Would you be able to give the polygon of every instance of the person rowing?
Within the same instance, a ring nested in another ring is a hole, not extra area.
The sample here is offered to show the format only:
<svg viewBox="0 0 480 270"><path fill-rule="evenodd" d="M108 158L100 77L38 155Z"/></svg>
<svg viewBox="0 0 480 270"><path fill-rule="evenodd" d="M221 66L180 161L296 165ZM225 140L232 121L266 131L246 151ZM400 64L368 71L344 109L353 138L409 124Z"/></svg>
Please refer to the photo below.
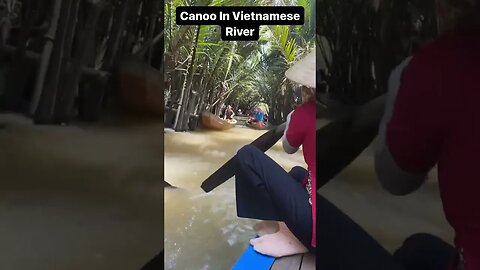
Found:
<svg viewBox="0 0 480 270"><path fill-rule="evenodd" d="M307 169L297 166L287 172L268 156L253 145L248 145L241 148L236 155L237 169L235 176L237 216L241 217L264 220L255 226L260 237L250 241L254 249L262 254L278 257L315 251L316 241L315 231L316 227L316 177L315 154L315 119L316 115L315 90L315 52L313 51L290 68L286 73L286 77L294 82L301 84L306 94L302 105L298 107L288 115L287 122L282 141L285 152L292 154L302 147Z"/></svg>
<svg viewBox="0 0 480 270"><path fill-rule="evenodd" d="M326 145L335 143L337 147L318 158L319 165L328 162L333 165L352 158L360 141L378 131L378 140L375 146L375 172L383 188L392 194L399 196L413 193L426 183L428 173L437 165L440 195L446 218L454 230L455 237L452 245L433 235L424 233L415 234L407 238L399 249L392 255L356 223L322 196L318 197L320 228L318 239L317 269L422 270L480 270L480 224L479 205L480 173L477 166L480 149L480 112L477 105L480 95L477 79L480 69L480 0L439 0L439 20L443 34L434 41L421 47L410 57L401 62L391 73L387 95L382 96L364 106L345 123L334 122L327 134L327 127L320 130L316 141ZM452 19L451 14L462 15ZM341 156L334 154L340 150Z"/></svg>

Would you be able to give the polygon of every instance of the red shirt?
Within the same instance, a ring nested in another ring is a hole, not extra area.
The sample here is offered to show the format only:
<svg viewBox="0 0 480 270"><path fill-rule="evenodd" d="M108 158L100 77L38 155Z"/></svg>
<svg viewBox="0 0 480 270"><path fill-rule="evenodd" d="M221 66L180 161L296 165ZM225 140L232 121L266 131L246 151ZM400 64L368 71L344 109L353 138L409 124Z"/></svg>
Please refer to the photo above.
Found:
<svg viewBox="0 0 480 270"><path fill-rule="evenodd" d="M308 167L309 175L311 177L312 189L311 200L312 198L312 220L313 224L312 233L312 246L316 248L316 157L316 144L315 140L316 130L316 105L315 100L304 104L295 109L295 110L291 115L290 121L286 133L286 138L289 144L290 145L297 148L302 146L303 150L304 159Z"/></svg>
<svg viewBox="0 0 480 270"><path fill-rule="evenodd" d="M427 173L438 162L438 177L442 201L446 217L456 232L455 241L456 247L464 249L465 270L480 270L480 170L479 166L480 142L480 109L478 105L480 101L480 31L472 31L448 35L439 39L417 53L403 71L400 86L395 102L393 113L386 130L386 140L390 151L397 165L405 171L414 174Z"/></svg>

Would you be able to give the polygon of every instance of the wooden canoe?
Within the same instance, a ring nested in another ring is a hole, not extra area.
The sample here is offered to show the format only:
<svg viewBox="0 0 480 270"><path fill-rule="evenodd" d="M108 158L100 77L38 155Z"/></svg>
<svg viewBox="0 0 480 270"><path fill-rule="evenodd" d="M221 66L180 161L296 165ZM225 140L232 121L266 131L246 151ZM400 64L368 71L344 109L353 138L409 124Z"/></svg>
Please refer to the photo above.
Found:
<svg viewBox="0 0 480 270"><path fill-rule="evenodd" d="M233 127L233 125L224 120L223 120L219 117L211 113L207 112L202 112L201 117L201 121L204 127L209 129L218 130L225 130L229 129Z"/></svg>
<svg viewBox="0 0 480 270"><path fill-rule="evenodd" d="M237 120L236 120L232 118L233 119L225 120L226 121L231 124L233 125L237 123Z"/></svg>
<svg viewBox="0 0 480 270"><path fill-rule="evenodd" d="M150 66L135 59L124 59L121 63L117 71L117 77L120 97L124 108L131 112L144 115L163 117L164 111L164 81L162 72L151 67Z"/></svg>

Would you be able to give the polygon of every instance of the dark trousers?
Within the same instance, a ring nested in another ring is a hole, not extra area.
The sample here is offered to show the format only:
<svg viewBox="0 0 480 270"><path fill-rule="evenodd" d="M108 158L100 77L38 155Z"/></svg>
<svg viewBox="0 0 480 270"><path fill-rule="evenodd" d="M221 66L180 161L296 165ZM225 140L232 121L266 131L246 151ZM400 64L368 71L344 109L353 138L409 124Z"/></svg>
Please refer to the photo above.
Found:
<svg viewBox="0 0 480 270"><path fill-rule="evenodd" d="M145 265L140 269L142 270L159 270L164 269L164 251L162 250L161 252L152 259Z"/></svg>
<svg viewBox="0 0 480 270"><path fill-rule="evenodd" d="M401 247L392 255L382 247L379 243L357 224L332 204L320 195L317 195L317 218L319 226L317 233L317 269L326 270L348 270L352 269L361 270L449 270L450 263L455 252L454 248L442 240L434 236L427 234L416 234L406 239Z"/></svg>
<svg viewBox="0 0 480 270"><path fill-rule="evenodd" d="M237 165L237 170L235 176L236 199L237 213L238 217L267 220L283 221L296 237L307 247L311 249L312 227L312 210L308 201L309 196L302 182L308 174L306 170L300 167L295 167L288 173L264 153L254 146L248 145L240 149L236 155Z"/></svg>

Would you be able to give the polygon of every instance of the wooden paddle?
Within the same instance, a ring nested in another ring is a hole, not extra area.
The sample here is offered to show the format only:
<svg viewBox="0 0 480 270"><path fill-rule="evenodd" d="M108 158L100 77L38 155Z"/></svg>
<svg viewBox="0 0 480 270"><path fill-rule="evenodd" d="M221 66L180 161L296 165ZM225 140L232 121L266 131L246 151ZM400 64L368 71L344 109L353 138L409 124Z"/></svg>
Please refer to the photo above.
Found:
<svg viewBox="0 0 480 270"><path fill-rule="evenodd" d="M201 188L207 193L211 191L229 179L234 176L236 168L235 155L221 167L216 171L202 183ZM286 126L285 122L262 135L250 144L255 146L264 152L271 148L274 145L282 138Z"/></svg>

